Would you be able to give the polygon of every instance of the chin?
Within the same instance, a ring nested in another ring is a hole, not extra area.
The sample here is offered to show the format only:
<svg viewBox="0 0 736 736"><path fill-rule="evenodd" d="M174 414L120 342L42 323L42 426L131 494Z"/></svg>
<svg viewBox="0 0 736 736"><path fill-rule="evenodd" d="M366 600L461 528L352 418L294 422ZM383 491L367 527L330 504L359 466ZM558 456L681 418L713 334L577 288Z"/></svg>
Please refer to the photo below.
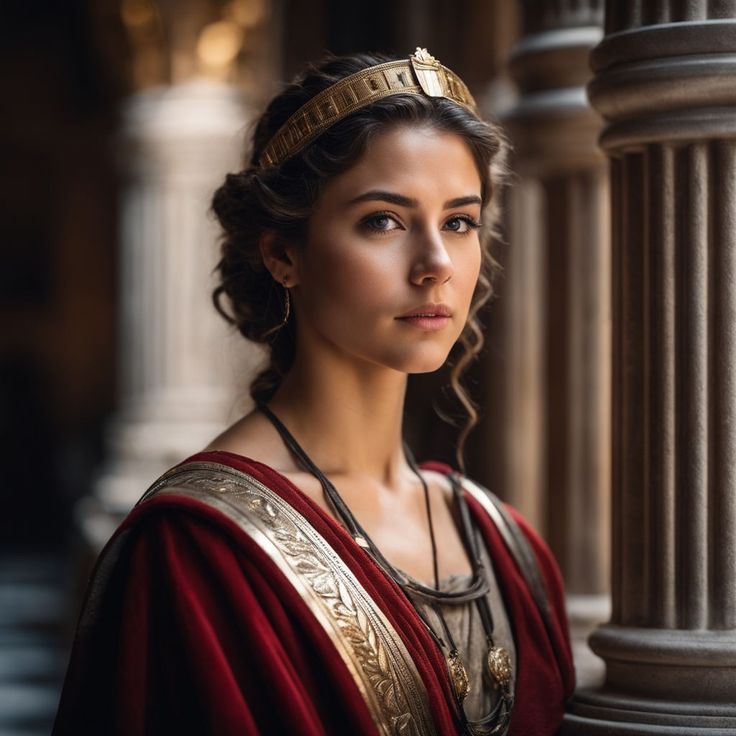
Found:
<svg viewBox="0 0 736 736"><path fill-rule="evenodd" d="M399 369L408 374L417 374L434 372L442 368L448 357L450 351L444 351L438 350L433 353L421 356L416 356L412 359L403 361L403 366Z"/></svg>
<svg viewBox="0 0 736 736"><path fill-rule="evenodd" d="M399 343L395 341L393 345L385 345L384 349L356 351L355 355L360 355L365 360L375 365L385 367L401 373L408 374L430 373L441 369L449 356L451 350L454 343L448 345L446 340L427 341L423 344Z"/></svg>
<svg viewBox="0 0 736 736"><path fill-rule="evenodd" d="M431 367L426 368L407 371L408 375L432 373L435 372L444 366L444 362Z"/></svg>

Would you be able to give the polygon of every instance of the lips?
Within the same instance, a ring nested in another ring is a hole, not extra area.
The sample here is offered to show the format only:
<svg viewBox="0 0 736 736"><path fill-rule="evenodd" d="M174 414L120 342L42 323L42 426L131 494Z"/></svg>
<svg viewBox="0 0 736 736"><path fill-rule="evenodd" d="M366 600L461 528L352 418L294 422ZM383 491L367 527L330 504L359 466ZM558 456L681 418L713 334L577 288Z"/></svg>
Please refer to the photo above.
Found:
<svg viewBox="0 0 736 736"><path fill-rule="evenodd" d="M425 317L429 318L438 317L450 317L453 313L447 304L425 303L396 318L399 319L404 319L420 317Z"/></svg>

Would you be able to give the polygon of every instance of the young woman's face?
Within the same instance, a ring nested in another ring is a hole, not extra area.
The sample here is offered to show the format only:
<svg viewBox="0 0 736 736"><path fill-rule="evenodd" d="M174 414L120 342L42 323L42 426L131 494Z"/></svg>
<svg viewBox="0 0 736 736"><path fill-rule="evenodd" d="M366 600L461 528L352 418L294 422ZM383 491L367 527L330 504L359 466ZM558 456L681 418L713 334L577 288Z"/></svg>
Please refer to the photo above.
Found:
<svg viewBox="0 0 736 736"><path fill-rule="evenodd" d="M398 127L373 139L359 162L327 185L312 217L306 244L296 252L298 281L294 290L301 350L312 340L350 360L365 361L408 373L432 372L441 366L464 327L482 261L478 230L481 211L481 180L472 154L460 136L427 128ZM404 315L417 311L431 316L409 320ZM444 310L448 316L436 316Z"/></svg>

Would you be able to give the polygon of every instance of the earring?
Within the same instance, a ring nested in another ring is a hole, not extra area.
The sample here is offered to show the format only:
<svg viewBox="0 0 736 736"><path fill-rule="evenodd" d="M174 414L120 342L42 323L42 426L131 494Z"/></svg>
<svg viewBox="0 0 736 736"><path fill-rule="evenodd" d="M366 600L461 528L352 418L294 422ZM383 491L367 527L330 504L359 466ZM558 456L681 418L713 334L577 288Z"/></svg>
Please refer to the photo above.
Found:
<svg viewBox="0 0 736 736"><path fill-rule="evenodd" d="M284 275L282 280L284 289L285 299L285 303L284 316L280 327L285 325L288 320L290 313L290 296L288 286L287 288L288 275Z"/></svg>
<svg viewBox="0 0 736 736"><path fill-rule="evenodd" d="M262 337L268 336L278 331L285 326L289 318L290 312L290 301L289 290L287 287L288 275L284 275L282 279L284 290L284 315L282 321L265 332Z"/></svg>

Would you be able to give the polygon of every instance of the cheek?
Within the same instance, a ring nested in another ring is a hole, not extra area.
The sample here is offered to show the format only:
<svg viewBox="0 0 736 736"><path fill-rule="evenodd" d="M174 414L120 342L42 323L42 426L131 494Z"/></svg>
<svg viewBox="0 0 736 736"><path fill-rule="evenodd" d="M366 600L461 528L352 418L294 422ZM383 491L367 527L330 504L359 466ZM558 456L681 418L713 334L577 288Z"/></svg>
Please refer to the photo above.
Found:
<svg viewBox="0 0 736 736"><path fill-rule="evenodd" d="M310 309L322 312L331 309L338 310L342 313L349 313L354 309L373 308L391 301L390 292L400 268L405 268L405 264L400 264L397 258L386 252L379 252L380 245L375 249L355 245L345 239L337 245L331 244L313 249L314 257L309 259L302 270L305 302Z"/></svg>
<svg viewBox="0 0 736 736"><path fill-rule="evenodd" d="M456 263L455 276L469 304L480 274L481 262L481 248L479 243L465 253Z"/></svg>

